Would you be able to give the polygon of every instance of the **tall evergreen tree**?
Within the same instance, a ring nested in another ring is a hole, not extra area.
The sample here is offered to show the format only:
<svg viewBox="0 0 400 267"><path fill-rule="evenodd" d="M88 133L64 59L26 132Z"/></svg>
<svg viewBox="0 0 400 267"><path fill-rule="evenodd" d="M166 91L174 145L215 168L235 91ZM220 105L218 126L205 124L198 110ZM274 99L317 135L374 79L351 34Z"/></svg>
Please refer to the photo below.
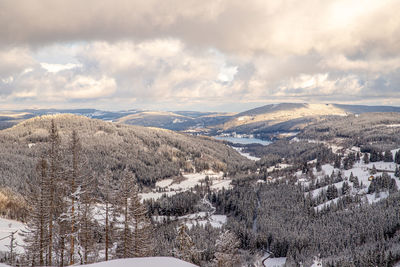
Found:
<svg viewBox="0 0 400 267"><path fill-rule="evenodd" d="M108 169L105 175L100 176L99 187L99 191L101 194L100 203L103 203L102 207L104 216L104 239L105 261L108 261L110 257L109 253L112 246L113 237L114 233L113 224L112 222L113 214L115 214L115 208L116 194L117 192L114 187L114 183L112 181L112 172Z"/></svg>
<svg viewBox="0 0 400 267"><path fill-rule="evenodd" d="M194 243L192 239L188 233L188 229L186 225L183 222L179 227L175 242L174 256L185 261L190 262L196 262L198 254Z"/></svg>
<svg viewBox="0 0 400 267"><path fill-rule="evenodd" d="M51 266L53 263L53 243L54 239L55 231L54 223L59 219L60 211L59 209L60 205L59 205L62 200L62 194L58 194L64 192L59 186L60 178L61 174L61 155L60 144L61 140L54 120L52 120L49 132L49 149L47 153L49 161L49 177L48 181L49 199L49 213L48 236L48 259L47 264Z"/></svg>
<svg viewBox="0 0 400 267"><path fill-rule="evenodd" d="M36 172L32 179L28 184L29 190L26 195L26 200L30 205L31 209L29 213L26 229L21 233L24 238L24 247L30 259L29 265L33 265L42 266L47 265L47 260L45 259L48 249L48 237L49 213L48 169L47 161L43 158L41 158L36 165Z"/></svg>

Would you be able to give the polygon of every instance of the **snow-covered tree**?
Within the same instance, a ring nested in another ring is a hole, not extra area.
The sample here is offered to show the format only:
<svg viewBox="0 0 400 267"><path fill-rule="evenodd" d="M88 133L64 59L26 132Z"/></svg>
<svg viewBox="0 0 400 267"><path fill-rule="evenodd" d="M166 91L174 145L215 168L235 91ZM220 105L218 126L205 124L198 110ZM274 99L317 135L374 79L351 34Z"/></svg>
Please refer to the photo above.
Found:
<svg viewBox="0 0 400 267"><path fill-rule="evenodd" d="M150 233L150 223L146 216L147 211L144 205L140 201L138 194L137 188L134 182L135 177L131 172L126 169L124 170L122 179L119 202L121 215L122 215L122 230L119 247L120 247L118 256L123 258L147 256L151 254L151 245L152 239Z"/></svg>
<svg viewBox="0 0 400 267"><path fill-rule="evenodd" d="M112 223L112 219L115 213L115 206L116 194L117 192L114 187L114 183L112 181L112 172L108 169L105 174L106 175L99 176L99 191L101 194L100 203L104 204L101 206L104 217L103 221L104 225L104 230L103 232L104 236L104 240L105 260L108 261L110 257L110 251L112 244L114 233L114 224Z"/></svg>
<svg viewBox="0 0 400 267"><path fill-rule="evenodd" d="M54 120L51 120L51 126L49 132L49 148L47 152L47 156L49 161L49 177L47 187L49 191L48 200L49 217L48 232L48 257L47 264L51 266L53 263L53 250L55 234L55 229L54 224L59 220L60 210L61 205L59 204L63 201L62 194L58 194L65 192L59 186L61 178L62 173L61 168L61 155L60 142L61 142L57 127L56 126Z"/></svg>
<svg viewBox="0 0 400 267"><path fill-rule="evenodd" d="M240 244L239 240L238 239L235 234L231 233L228 229L221 234L216 242L215 262L216 266L221 267L231 267L238 263L239 261L238 252L238 248Z"/></svg>
<svg viewBox="0 0 400 267"><path fill-rule="evenodd" d="M188 233L188 229L186 225L187 224L182 223L179 227L175 242L174 256L188 262L192 262L193 263L197 261L198 256L198 252L192 239Z"/></svg>
<svg viewBox="0 0 400 267"><path fill-rule="evenodd" d="M47 161L42 157L37 164L36 168L36 172L32 180L28 183L29 189L28 193L26 196L27 203L30 203L30 209L26 228L22 233L24 240L26 254L27 254L30 260L30 265L44 266L47 262L45 256L48 250L48 242L49 209L48 171L48 166Z"/></svg>

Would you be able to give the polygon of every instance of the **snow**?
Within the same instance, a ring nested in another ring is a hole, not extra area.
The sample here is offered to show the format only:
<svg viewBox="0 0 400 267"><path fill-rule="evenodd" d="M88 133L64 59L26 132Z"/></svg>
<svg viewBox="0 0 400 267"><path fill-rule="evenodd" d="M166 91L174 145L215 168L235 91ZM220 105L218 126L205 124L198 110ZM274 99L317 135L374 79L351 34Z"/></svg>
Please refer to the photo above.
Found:
<svg viewBox="0 0 400 267"><path fill-rule="evenodd" d="M245 157L251 160L256 161L260 160L262 158L252 156L248 153L242 152L243 148L233 147L232 148L234 149L240 154Z"/></svg>
<svg viewBox="0 0 400 267"><path fill-rule="evenodd" d="M180 181L175 181L172 179L167 179L160 181L156 182L156 189L150 192L142 193L139 194L142 200L155 199L155 200L161 198L165 193L168 197L174 195L180 192L188 191L193 188L197 185L204 183L206 176L208 176L211 184L210 187L212 190L217 191L222 190L222 187L226 189L231 188L231 179L223 177L224 172L216 172L209 170L198 173L191 173L183 174L183 179ZM160 193L158 189L162 189Z"/></svg>
<svg viewBox="0 0 400 267"><path fill-rule="evenodd" d="M229 179L225 179L227 180L218 180L214 182L213 183L210 187L210 188L215 190L217 191L222 190L222 188L228 189L232 187L231 184L231 180Z"/></svg>
<svg viewBox="0 0 400 267"><path fill-rule="evenodd" d="M172 184L173 180L174 179L166 179L156 182L156 187L164 188L167 187Z"/></svg>
<svg viewBox="0 0 400 267"><path fill-rule="evenodd" d="M142 201L145 200L153 199L156 200L160 198L164 195L171 196L176 194L179 192L170 191L172 192L158 192L140 193L139 196L140 196Z"/></svg>
<svg viewBox="0 0 400 267"><path fill-rule="evenodd" d="M174 258L170 257L149 257L145 258L140 258L118 259L105 262L93 263L95 264L82 265L80 266L95 267L124 267L128 266L133 267L161 267L159 266L166 267L195 267L196 265Z"/></svg>
<svg viewBox="0 0 400 267"><path fill-rule="evenodd" d="M286 262L286 257L281 257L277 258L270 258L265 261L264 262L264 266L267 267L281 267L285 266Z"/></svg>
<svg viewBox="0 0 400 267"><path fill-rule="evenodd" d="M193 226L198 225L204 226L208 224L208 223L214 228L222 228L223 225L226 224L227 220L227 216L225 215L211 215L210 217L203 219L193 219L189 220L185 223L188 228L191 229Z"/></svg>
<svg viewBox="0 0 400 267"><path fill-rule="evenodd" d="M22 223L14 220L12 220L0 218L0 238L6 237L10 235L13 232L17 231L15 235L14 236L16 240L17 247L16 248L16 253L22 253L24 248L20 245L23 245L23 238L18 234L22 232L20 231L24 229L25 229L25 224ZM0 240L0 252L8 252L9 250L8 246L10 245L10 237Z"/></svg>
<svg viewBox="0 0 400 267"><path fill-rule="evenodd" d="M267 170L269 172L271 172L275 170L281 170L287 168L291 166L290 164L279 163L274 166L269 167Z"/></svg>
<svg viewBox="0 0 400 267"><path fill-rule="evenodd" d="M385 192L381 192L372 194L367 194L366 197L369 204L372 204L387 198L389 196L389 192L387 191L383 191Z"/></svg>
<svg viewBox="0 0 400 267"><path fill-rule="evenodd" d="M400 179L394 176L394 172L397 164L393 162L385 162L381 161L377 162L371 162L366 164L361 160L354 163L353 167L349 170L337 169L330 164L325 164L321 166L322 171L317 172L315 166L312 171L317 179L321 179L326 175L331 175L332 171L336 173L340 171L342 175L352 188L351 194L357 194L363 196L362 200L366 203L372 204L385 199L390 195L388 191L377 193L367 194L370 183L369 178L372 174L370 172L374 165L377 171L378 172L372 176L376 177L381 175L384 171L391 177L395 179L398 188L400 188ZM310 185L309 179L299 170L296 174L299 183L306 187ZM340 197L323 203L314 208L317 212L329 206L330 204L335 203L340 199ZM360 185L362 184L362 189L355 189L352 182L348 181L351 174L358 177ZM311 197L314 198L321 194L322 190L326 190L328 186L327 186L310 191ZM334 184L339 191L342 187L344 181ZM346 153L354 152L358 150L357 146L347 150ZM398 150L400 149L391 150L393 157Z"/></svg>

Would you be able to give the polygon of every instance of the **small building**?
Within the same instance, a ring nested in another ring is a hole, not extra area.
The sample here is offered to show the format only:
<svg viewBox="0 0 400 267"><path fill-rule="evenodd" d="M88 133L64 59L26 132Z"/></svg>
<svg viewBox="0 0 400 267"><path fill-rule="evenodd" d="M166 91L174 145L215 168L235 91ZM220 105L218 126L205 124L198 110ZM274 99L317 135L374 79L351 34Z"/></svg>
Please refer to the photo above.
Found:
<svg viewBox="0 0 400 267"><path fill-rule="evenodd" d="M368 178L368 181L372 181L375 177L372 175Z"/></svg>

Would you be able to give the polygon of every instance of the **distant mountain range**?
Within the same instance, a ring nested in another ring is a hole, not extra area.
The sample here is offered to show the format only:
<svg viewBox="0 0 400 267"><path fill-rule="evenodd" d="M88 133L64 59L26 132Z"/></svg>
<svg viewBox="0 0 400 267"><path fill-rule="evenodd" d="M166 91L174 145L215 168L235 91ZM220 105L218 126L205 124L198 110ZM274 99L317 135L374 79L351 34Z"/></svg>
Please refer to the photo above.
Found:
<svg viewBox="0 0 400 267"><path fill-rule="evenodd" d="M238 113L210 112L184 111L170 111L172 112L158 111L129 110L121 111L107 111L92 109L32 109L8 111L0 111L0 129L4 128L8 128L17 123L26 119L40 115L69 113L109 121L133 125L163 128L178 131L187 131L213 135L223 133L227 133L252 134L262 138L270 138L275 136L280 133L299 131L309 124L316 122L328 116L346 116L352 114L359 114L371 112L396 112L400 113L400 107L390 106L342 105L344 104L318 104L296 103L282 103L280 104L271 104Z"/></svg>

